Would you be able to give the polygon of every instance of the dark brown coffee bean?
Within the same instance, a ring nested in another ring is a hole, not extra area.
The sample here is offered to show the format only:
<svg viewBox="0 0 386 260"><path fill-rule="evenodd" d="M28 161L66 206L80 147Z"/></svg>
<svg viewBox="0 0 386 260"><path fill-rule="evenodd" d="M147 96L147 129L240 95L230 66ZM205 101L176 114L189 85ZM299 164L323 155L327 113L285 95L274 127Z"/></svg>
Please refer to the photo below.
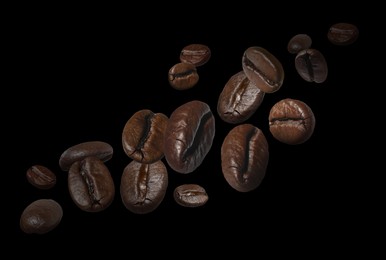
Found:
<svg viewBox="0 0 386 260"><path fill-rule="evenodd" d="M275 56L265 49L261 47L254 46L248 48L244 53L242 59L242 66L243 70L250 81L254 83L259 89L266 93L271 93L275 92L280 89L283 83L284 77L284 71L281 63Z"/></svg>
<svg viewBox="0 0 386 260"><path fill-rule="evenodd" d="M99 141L91 141L87 142L80 143L71 147L64 151L60 157L59 162L60 167L64 171L68 171L71 166L74 162L78 161L90 156L94 156L100 159L105 162L111 159L113 155L113 149L111 145L105 142Z"/></svg>
<svg viewBox="0 0 386 260"><path fill-rule="evenodd" d="M189 89L196 85L199 80L199 76L197 72L196 68L193 64L187 63L178 63L173 66L170 69L168 74L168 78L170 85L174 88L178 90L184 90Z"/></svg>
<svg viewBox="0 0 386 260"><path fill-rule="evenodd" d="M21 215L20 222L20 227L22 231L28 234L43 234L47 233L57 227L60 223L63 216L63 212L62 208L60 204L54 200L50 199L41 199L34 201L25 208Z"/></svg>
<svg viewBox="0 0 386 260"><path fill-rule="evenodd" d="M107 208L113 201L115 193L115 188L113 180L109 170L105 164L98 157L87 157L82 160L74 162L69 170L68 179L68 185L70 196L77 206L81 209L88 212L98 212Z"/></svg>
<svg viewBox="0 0 386 260"><path fill-rule="evenodd" d="M164 154L163 152L164 146L163 142L164 140L164 135L168 119L168 117L161 113L154 113L148 109L144 109L137 112L127 121L124 127L122 135L122 142L125 153L132 159L142 163L152 163L163 158Z"/></svg>
<svg viewBox="0 0 386 260"><path fill-rule="evenodd" d="M203 161L210 149L215 135L215 119L208 104L197 100L196 100L185 103L173 111L169 119L165 133L164 150L165 157L170 167L174 170L180 173L189 173L195 170Z"/></svg>
<svg viewBox="0 0 386 260"><path fill-rule="evenodd" d="M235 124L243 122L250 118L255 112L262 102L264 97L264 92L260 90L257 86L248 79L245 74L244 71L240 71L231 77L226 84L221 93L219 97L217 107L217 111L221 119L229 123Z"/></svg>
<svg viewBox="0 0 386 260"><path fill-rule="evenodd" d="M250 124L242 124L235 127L228 133L223 142L221 149L221 161L222 171L225 179L231 187L240 192L248 192L257 188L261 183L266 173L269 157L268 143L262 131L258 128Z"/></svg>
<svg viewBox="0 0 386 260"><path fill-rule="evenodd" d="M310 107L302 101L288 98L286 98L276 103L271 109L269 115L269 129L272 135L278 140L282 142L287 144L294 145L303 143L309 139L312 135L315 127L315 119L314 114Z"/></svg>
<svg viewBox="0 0 386 260"><path fill-rule="evenodd" d="M298 34L294 36L293 36L288 43L287 48L289 53L294 54L296 54L301 51L305 49L309 49L310 48L312 44L312 40L310 36L306 34Z"/></svg>
<svg viewBox="0 0 386 260"><path fill-rule="evenodd" d="M186 46L182 49L182 50L180 54L180 61L184 63L189 63L195 65L196 67L201 66L208 62L211 56L211 51L208 46L201 44L191 44Z"/></svg>
<svg viewBox="0 0 386 260"><path fill-rule="evenodd" d="M183 184L177 187L176 187L173 193L173 196L176 202L180 205L186 207L196 207L203 206L208 200L208 195L203 187L197 184Z"/></svg>
<svg viewBox="0 0 386 260"><path fill-rule="evenodd" d="M357 27L353 24L349 23L336 23L331 26L327 34L327 37L330 42L336 45L348 45L354 43L357 39L359 35L359 31Z"/></svg>
<svg viewBox="0 0 386 260"><path fill-rule="evenodd" d="M130 162L125 168L121 177L120 192L121 198L125 207L132 212L138 214L146 214L155 210L162 202L165 196L168 184L168 174L167 169L163 162L160 160L151 164L145 164L134 161Z"/></svg>
<svg viewBox="0 0 386 260"><path fill-rule="evenodd" d="M40 165L34 165L27 170L26 175L28 182L32 184L34 186L40 189L49 189L55 186L56 182L56 175L48 168L44 166Z"/></svg>
<svg viewBox="0 0 386 260"><path fill-rule="evenodd" d="M295 60L295 67L298 73L305 81L310 82L323 83L327 78L328 72L328 68L327 63L322 53L315 49L306 49L301 51L296 55Z"/></svg>

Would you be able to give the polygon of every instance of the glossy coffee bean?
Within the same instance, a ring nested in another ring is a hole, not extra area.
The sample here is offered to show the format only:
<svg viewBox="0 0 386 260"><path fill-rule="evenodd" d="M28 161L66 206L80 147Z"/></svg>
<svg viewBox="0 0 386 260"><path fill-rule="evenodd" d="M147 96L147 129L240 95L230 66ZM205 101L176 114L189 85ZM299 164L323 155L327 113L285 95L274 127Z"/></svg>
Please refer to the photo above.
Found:
<svg viewBox="0 0 386 260"><path fill-rule="evenodd" d="M74 162L68 172L68 187L71 198L78 207L84 211L91 212L98 212L107 208L113 201L115 193L115 188L113 180L109 170L105 164L98 157L87 157L82 160Z"/></svg>
<svg viewBox="0 0 386 260"><path fill-rule="evenodd" d="M189 63L185 63L181 62L176 64L170 68L168 75L168 80L171 86L176 89L179 90L186 90L191 88L197 84L199 80L199 76L195 65Z"/></svg>
<svg viewBox="0 0 386 260"><path fill-rule="evenodd" d="M60 204L54 200L50 199L39 199L29 204L23 211L21 215L20 222L20 227L22 231L28 234L43 234L47 233L51 231L59 225L63 216L63 212L62 208Z"/></svg>
<svg viewBox="0 0 386 260"><path fill-rule="evenodd" d="M34 186L40 189L49 189L55 186L56 182L56 175L48 168L44 166L40 165L36 165L32 166L27 170L26 175L28 182Z"/></svg>
<svg viewBox="0 0 386 260"><path fill-rule="evenodd" d="M357 27L353 24L349 23L336 23L331 26L328 31L327 36L328 40L332 43L336 45L348 45L354 43L357 39L359 35L359 31Z"/></svg>
<svg viewBox="0 0 386 260"><path fill-rule="evenodd" d="M202 44L192 44L185 46L182 50L180 54L180 61L184 63L188 63L192 64L197 67L203 65L208 62L211 56L211 52L210 48L206 45Z"/></svg>
<svg viewBox="0 0 386 260"><path fill-rule="evenodd" d="M315 49L306 49L301 51L296 55L295 60L295 67L298 73L304 80L308 82L323 83L327 79L328 71L328 66L324 56L321 52Z"/></svg>
<svg viewBox="0 0 386 260"><path fill-rule="evenodd" d="M281 142L292 145L300 144L305 142L312 136L315 126L315 117L313 112L309 106L303 101L287 98L276 103L271 109L269 115L269 129L271 133L275 138Z"/></svg>
<svg viewBox="0 0 386 260"><path fill-rule="evenodd" d="M87 142L79 143L65 150L60 157L59 162L60 167L64 171L68 171L71 166L74 162L78 161L90 156L94 156L100 159L105 162L111 159L113 155L113 149L111 145L105 142L99 141L89 141Z"/></svg>
<svg viewBox="0 0 386 260"><path fill-rule="evenodd" d="M196 207L203 206L208 200L208 195L203 187L197 184L183 184L176 187L173 193L174 200L180 205L186 207Z"/></svg>
<svg viewBox="0 0 386 260"><path fill-rule="evenodd" d="M152 163L163 158L164 155L163 151L164 145L163 143L168 117L161 113L153 113L151 110L145 109L134 113L130 119L125 124L122 135L122 141L124 152L132 159L142 163Z"/></svg>
<svg viewBox="0 0 386 260"><path fill-rule="evenodd" d="M226 135L221 148L221 164L223 175L230 186L240 192L248 192L257 188L261 183L266 173L269 157L268 143L262 131L251 124L242 124L235 127Z"/></svg>
<svg viewBox="0 0 386 260"><path fill-rule="evenodd" d="M168 124L165 132L164 149L164 154L168 164L174 170L180 173L189 173L195 170L203 161L210 149L215 135L215 119L209 106L209 105L201 101L195 100L186 103L174 110L169 118Z"/></svg>
<svg viewBox="0 0 386 260"><path fill-rule="evenodd" d="M255 112L262 102L264 97L265 93L262 91L253 83L246 77L244 71L240 71L231 77L225 85L219 97L217 105L217 111L220 118L226 122L234 124L241 123L245 121L251 117Z"/></svg>
<svg viewBox="0 0 386 260"><path fill-rule="evenodd" d="M242 68L249 80L265 93L272 93L278 91L281 87L283 83L284 77L284 70L282 65L280 61L272 54L267 50L261 47L254 46L248 48L244 53L242 59Z"/></svg>
<svg viewBox="0 0 386 260"><path fill-rule="evenodd" d="M138 214L146 214L155 210L162 202L165 196L168 185L168 174L167 169L163 162L160 160L151 164L145 164L134 161L130 162L125 168L121 177L120 192L122 201L125 207L132 212Z"/></svg>
<svg viewBox="0 0 386 260"><path fill-rule="evenodd" d="M288 52L292 54L296 54L301 51L305 49L309 49L310 48L312 44L312 40L310 36L306 34L298 34L294 36L293 36L288 43L287 48Z"/></svg>

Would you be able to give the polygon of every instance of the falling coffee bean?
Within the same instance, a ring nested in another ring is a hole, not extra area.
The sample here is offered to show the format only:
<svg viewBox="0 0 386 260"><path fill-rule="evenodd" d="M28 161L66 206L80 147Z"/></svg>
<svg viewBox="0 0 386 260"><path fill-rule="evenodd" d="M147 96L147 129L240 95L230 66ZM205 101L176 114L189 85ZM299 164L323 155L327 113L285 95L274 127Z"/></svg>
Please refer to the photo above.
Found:
<svg viewBox="0 0 386 260"><path fill-rule="evenodd" d="M34 186L40 189L49 189L55 186L56 182L56 175L48 168L44 166L40 165L34 165L28 169L26 174L28 182L32 184Z"/></svg>
<svg viewBox="0 0 386 260"><path fill-rule="evenodd" d="M357 27L353 24L349 23L336 23L331 26L328 31L327 36L328 40L332 43L336 45L349 45L355 42L357 39L359 35L359 31Z"/></svg>
<svg viewBox="0 0 386 260"><path fill-rule="evenodd" d="M181 185L176 187L173 193L173 196L176 202L180 205L186 207L196 207L203 206L208 200L208 195L203 187L197 184L183 184Z"/></svg>
<svg viewBox="0 0 386 260"><path fill-rule="evenodd" d="M168 80L171 86L176 89L179 90L186 90L191 88L196 85L199 80L199 76L195 65L189 63L185 63L181 62L176 64L170 68L168 75Z"/></svg>
<svg viewBox="0 0 386 260"><path fill-rule="evenodd" d="M327 63L323 54L319 51L315 49L306 49L301 51L296 55L295 60L295 67L298 73L304 80L308 82L323 83L327 78L328 72L328 68Z"/></svg>
<svg viewBox="0 0 386 260"><path fill-rule="evenodd" d="M208 46L207 46L203 44L192 44L185 46L182 50L180 54L180 61L185 63L189 63L194 65L197 67L201 66L208 62L211 56L211 51Z"/></svg>

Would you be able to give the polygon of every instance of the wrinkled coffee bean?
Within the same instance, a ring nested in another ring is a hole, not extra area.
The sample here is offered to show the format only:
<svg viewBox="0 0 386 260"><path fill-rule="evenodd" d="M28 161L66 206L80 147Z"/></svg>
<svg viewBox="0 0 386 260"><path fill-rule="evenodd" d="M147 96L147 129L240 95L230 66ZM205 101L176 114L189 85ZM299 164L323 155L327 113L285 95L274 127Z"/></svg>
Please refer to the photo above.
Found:
<svg viewBox="0 0 386 260"><path fill-rule="evenodd" d="M209 106L209 105L201 101L195 100L186 103L174 110L169 118L168 124L165 132L164 149L165 158L170 167L174 170L180 173L189 173L195 170L203 161L210 149L215 135L215 119Z"/></svg>
<svg viewBox="0 0 386 260"><path fill-rule="evenodd" d="M315 117L313 112L309 106L303 101L287 98L276 103L271 109L269 115L269 129L272 135L278 140L282 142L287 144L294 145L303 143L309 139L312 135L315 127Z"/></svg>
<svg viewBox="0 0 386 260"><path fill-rule="evenodd" d="M235 127L226 135L221 148L221 164L223 175L230 186L240 192L248 192L257 188L261 183L266 173L269 157L268 143L262 131L251 124L242 124Z"/></svg>
<svg viewBox="0 0 386 260"><path fill-rule="evenodd" d="M208 200L208 195L203 187L197 184L183 184L176 187L173 193L174 200L180 205L186 207L196 207L203 206Z"/></svg>
<svg viewBox="0 0 386 260"><path fill-rule="evenodd" d="M59 225L63 216L63 212L62 208L60 204L54 200L50 199L39 199L29 204L23 211L21 215L20 222L20 227L22 231L28 234L43 234L47 233L51 231Z"/></svg>
<svg viewBox="0 0 386 260"><path fill-rule="evenodd" d="M196 67L201 66L208 62L211 56L211 51L208 46L201 44L191 44L186 46L182 49L182 50L180 54L180 61L184 63L189 63L195 65Z"/></svg>
<svg viewBox="0 0 386 260"><path fill-rule="evenodd" d="M165 196L168 184L168 174L167 169L163 162L160 160L151 164L145 164L134 161L130 162L125 168L121 177L120 192L122 201L125 207L132 212L138 214L146 214L155 210L162 202Z"/></svg>
<svg viewBox="0 0 386 260"><path fill-rule="evenodd" d="M302 78L308 82L323 83L327 78L328 72L328 68L327 63L323 54L319 51L315 49L306 49L301 51L296 55L295 60L295 67L298 73Z"/></svg>
<svg viewBox="0 0 386 260"><path fill-rule="evenodd" d="M168 75L168 80L170 84L174 89L181 90L186 90L191 88L197 84L199 80L199 76L196 68L193 64L180 62L176 64L170 68Z"/></svg>
<svg viewBox="0 0 386 260"><path fill-rule="evenodd" d="M55 186L56 182L56 175L48 168L44 166L40 165L34 165L27 170L26 175L28 182L34 186L40 189L49 189Z"/></svg>
<svg viewBox="0 0 386 260"><path fill-rule="evenodd" d="M348 45L354 43L357 39L359 35L359 31L357 27L353 24L349 23L336 23L331 26L328 31L327 36L328 40L332 43L336 45Z"/></svg>
<svg viewBox="0 0 386 260"><path fill-rule="evenodd" d="M124 127L122 135L122 142L125 153L132 159L142 163L152 163L163 158L164 154L163 152L164 146L163 142L164 140L164 135L168 119L168 117L161 113L154 113L148 109L144 109L137 112L128 120Z"/></svg>
<svg viewBox="0 0 386 260"><path fill-rule="evenodd" d="M113 155L113 149L111 145L105 142L99 141L89 141L87 142L80 143L71 147L64 151L60 157L59 162L60 167L64 171L68 171L71 166L74 162L79 161L85 158L90 156L94 156L100 159L105 162L111 159Z"/></svg>
<svg viewBox="0 0 386 260"><path fill-rule="evenodd" d="M115 193L115 188L113 180L109 170L102 160L96 157L87 157L82 160L74 162L68 172L68 187L71 198L78 207L84 211L91 212L98 212L107 208L113 201Z"/></svg>

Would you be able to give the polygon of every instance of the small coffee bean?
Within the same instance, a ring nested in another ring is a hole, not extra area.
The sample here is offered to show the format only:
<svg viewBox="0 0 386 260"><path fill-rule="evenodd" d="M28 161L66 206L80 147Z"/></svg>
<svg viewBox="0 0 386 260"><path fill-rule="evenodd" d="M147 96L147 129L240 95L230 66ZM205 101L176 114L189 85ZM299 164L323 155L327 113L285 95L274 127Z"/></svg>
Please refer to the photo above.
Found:
<svg viewBox="0 0 386 260"><path fill-rule="evenodd" d="M304 80L308 82L323 83L327 79L328 71L328 67L325 58L321 52L315 49L306 49L301 51L296 55L295 60L295 67L298 73Z"/></svg>
<svg viewBox="0 0 386 260"><path fill-rule="evenodd" d="M282 142L287 144L294 145L303 143L309 139L312 135L315 127L315 117L313 112L309 106L303 101L287 98L276 103L271 109L269 115L269 129L272 135L278 140Z"/></svg>
<svg viewBox="0 0 386 260"><path fill-rule="evenodd" d="M203 187L197 184L183 184L181 185L176 187L173 193L173 196L176 202L180 205L186 207L196 207L203 206L208 200L208 195Z"/></svg>
<svg viewBox="0 0 386 260"><path fill-rule="evenodd" d="M56 182L56 175L48 168L44 166L40 165L34 165L27 170L26 176L29 183L36 187L40 189L49 189L55 186Z"/></svg>
<svg viewBox="0 0 386 260"><path fill-rule="evenodd" d="M63 212L62 208L60 204L54 200L50 199L39 199L29 204L23 211L21 215L20 222L20 227L22 231L28 234L44 234L49 232L58 226L63 216Z"/></svg>
<svg viewBox="0 0 386 260"><path fill-rule="evenodd" d="M168 75L168 80L171 86L176 89L179 90L186 90L191 88L196 85L199 80L199 76L196 69L195 65L189 63L185 63L181 62L176 64L170 68Z"/></svg>
<svg viewBox="0 0 386 260"><path fill-rule="evenodd" d="M293 36L288 43L288 44L287 48L289 53L294 54L296 54L301 51L305 49L309 49L310 48L312 44L312 40L310 36L306 34L298 34L294 36Z"/></svg>
<svg viewBox="0 0 386 260"><path fill-rule="evenodd" d="M180 54L180 60L181 62L193 64L195 67L201 66L208 62L211 56L211 51L208 46L201 44L192 44L185 46L182 50Z"/></svg>
<svg viewBox="0 0 386 260"><path fill-rule="evenodd" d="M349 45L355 42L357 39L359 35L359 31L357 27L353 24L349 23L336 23L331 26L328 31L327 36L328 40L332 43L336 45L343 45L341 46Z"/></svg>

